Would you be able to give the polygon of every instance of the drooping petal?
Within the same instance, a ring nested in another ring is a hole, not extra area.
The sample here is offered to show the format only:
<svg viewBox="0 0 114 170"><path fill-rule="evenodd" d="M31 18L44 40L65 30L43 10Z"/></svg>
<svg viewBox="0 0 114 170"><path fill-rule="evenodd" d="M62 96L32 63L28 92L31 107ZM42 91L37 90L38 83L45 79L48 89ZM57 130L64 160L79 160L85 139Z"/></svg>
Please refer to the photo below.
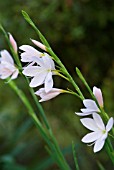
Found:
<svg viewBox="0 0 114 170"><path fill-rule="evenodd" d="M17 77L19 73L18 69L17 68L13 74L12 74L11 78L12 80L17 78Z"/></svg>
<svg viewBox="0 0 114 170"><path fill-rule="evenodd" d="M36 87L43 84L46 76L48 74L45 72L39 72L41 73L37 73L39 74L37 75L32 79L30 83L30 87Z"/></svg>
<svg viewBox="0 0 114 170"><path fill-rule="evenodd" d="M114 124L114 119L111 117L108 121L107 125L106 126L106 131L109 132L112 128Z"/></svg>
<svg viewBox="0 0 114 170"><path fill-rule="evenodd" d="M94 147L94 153L98 152L99 151L103 148L105 141L106 140L102 140L100 139L96 141Z"/></svg>
<svg viewBox="0 0 114 170"><path fill-rule="evenodd" d="M27 66L27 68L26 66L22 72L24 75L32 77L36 76L40 71L41 73L41 67L37 66Z"/></svg>
<svg viewBox="0 0 114 170"><path fill-rule="evenodd" d="M98 130L98 128L95 122L92 118L82 118L84 119L80 119L81 123L88 129L94 131Z"/></svg>
<svg viewBox="0 0 114 170"><path fill-rule="evenodd" d="M99 114L95 113L93 113L93 118L97 125L99 129L104 130L105 130L105 126L102 120L102 119Z"/></svg>
<svg viewBox="0 0 114 170"><path fill-rule="evenodd" d="M92 132L90 133L89 133L82 138L82 142L86 143L90 143L96 141L98 139L100 139L98 138L102 135L97 132Z"/></svg>
<svg viewBox="0 0 114 170"><path fill-rule="evenodd" d="M45 82L45 90L47 94L51 89L52 89L53 85L52 72L49 72L46 77Z"/></svg>
<svg viewBox="0 0 114 170"><path fill-rule="evenodd" d="M1 63L4 61L9 63L13 65L14 65L14 62L10 54L7 50L2 50L1 53Z"/></svg>
<svg viewBox="0 0 114 170"><path fill-rule="evenodd" d="M94 86L93 89L93 93L95 96L100 106L103 107L103 98L102 94L101 89Z"/></svg>
<svg viewBox="0 0 114 170"><path fill-rule="evenodd" d="M99 111L99 109L96 104L95 101L94 101L90 99L84 99L83 102L84 106L88 108L89 109L91 109L97 112Z"/></svg>

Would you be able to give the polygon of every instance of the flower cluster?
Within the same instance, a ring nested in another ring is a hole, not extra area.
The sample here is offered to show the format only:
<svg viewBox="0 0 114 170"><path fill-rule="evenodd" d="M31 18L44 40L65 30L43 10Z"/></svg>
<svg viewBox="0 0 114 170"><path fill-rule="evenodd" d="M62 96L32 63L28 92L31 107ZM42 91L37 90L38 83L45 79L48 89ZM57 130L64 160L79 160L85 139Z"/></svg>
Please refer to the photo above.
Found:
<svg viewBox="0 0 114 170"><path fill-rule="evenodd" d="M93 94L94 94L99 105L99 108L97 105L95 101L90 99L87 99L83 100L83 103L86 108L82 109L81 108L82 113L78 113L76 112L77 115L82 116L92 115L93 119L91 118L85 118L81 119L81 123L88 129L92 131L92 132L86 135L82 138L82 142L86 143L90 143L95 144L94 147L94 152L96 152L100 151L103 147L105 143L105 141L108 135L108 132L112 129L114 122L112 117L109 119L107 124L105 128L105 126L101 117L98 113L100 113L100 107L103 108L103 100L102 93L100 89L96 87L93 87Z"/></svg>
<svg viewBox="0 0 114 170"><path fill-rule="evenodd" d="M28 63L28 65L27 66L23 68L23 72L22 72L24 75L29 77L32 78L29 86L34 88L44 84L44 88L42 88L35 92L35 94L41 97L41 100L38 101L41 102L49 100L60 94L64 92L64 90L56 88L53 88L54 83L53 80L52 76L57 74L57 72L55 68L55 64L53 60L49 54L45 52L46 53L42 53L37 50L31 46L29 45L22 45L20 48L20 50L24 51L21 54L21 61L24 62ZM46 47L44 45L37 41L36 40L32 40L33 43L41 48L46 51Z"/></svg>

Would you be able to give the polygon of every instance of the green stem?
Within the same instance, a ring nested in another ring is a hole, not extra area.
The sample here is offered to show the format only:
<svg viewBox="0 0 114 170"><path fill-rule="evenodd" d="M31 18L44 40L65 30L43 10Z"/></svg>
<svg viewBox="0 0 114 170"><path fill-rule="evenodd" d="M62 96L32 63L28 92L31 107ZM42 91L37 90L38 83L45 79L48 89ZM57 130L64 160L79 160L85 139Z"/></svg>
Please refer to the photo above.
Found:
<svg viewBox="0 0 114 170"><path fill-rule="evenodd" d="M84 97L80 89L71 76L68 72L67 70L60 60L52 50L51 48L47 48L47 50L50 54L55 60L57 63L62 69L63 73L67 76L69 81L74 87L79 94L82 101L83 99L84 101Z"/></svg>
<svg viewBox="0 0 114 170"><path fill-rule="evenodd" d="M20 98L28 110L29 114L32 118L36 126L39 130L44 139L52 151L53 155L54 153L56 158L55 160L58 164L61 169L64 170L70 170L70 168L65 159L63 156L63 155L58 145L54 136L53 135L52 131L49 128L49 134L47 134L47 129L46 131L37 117L30 103L22 91L19 89L18 88L14 82L12 81L10 81L9 84L10 86L16 93Z"/></svg>

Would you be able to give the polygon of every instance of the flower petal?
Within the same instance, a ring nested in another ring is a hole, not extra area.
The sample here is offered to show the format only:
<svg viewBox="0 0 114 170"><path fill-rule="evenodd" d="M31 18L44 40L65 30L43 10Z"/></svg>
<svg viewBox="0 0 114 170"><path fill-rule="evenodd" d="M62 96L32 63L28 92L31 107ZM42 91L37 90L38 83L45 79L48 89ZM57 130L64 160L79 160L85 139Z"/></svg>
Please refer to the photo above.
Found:
<svg viewBox="0 0 114 170"><path fill-rule="evenodd" d="M34 77L32 76L36 76L40 71L41 73L41 67L37 66L28 66L26 67L25 67L22 73L27 76Z"/></svg>
<svg viewBox="0 0 114 170"><path fill-rule="evenodd" d="M99 136L99 133L97 132L93 132L89 133L82 138L82 142L86 143L90 143L96 141L99 137L101 134Z"/></svg>
<svg viewBox="0 0 114 170"><path fill-rule="evenodd" d="M94 147L94 153L98 152L99 151L103 148L105 141L106 140L102 140L100 139L96 141Z"/></svg>
<svg viewBox="0 0 114 170"><path fill-rule="evenodd" d="M94 120L90 118L84 118L80 120L83 125L88 129L94 131L98 130L98 128Z"/></svg>
<svg viewBox="0 0 114 170"><path fill-rule="evenodd" d="M46 69L50 69L51 70L50 57L47 53L44 53L44 56L42 56L43 61L44 65L44 66Z"/></svg>
<svg viewBox="0 0 114 170"><path fill-rule="evenodd" d="M46 93L50 91L52 89L53 85L52 72L49 72L46 77L45 82L45 89Z"/></svg>
<svg viewBox="0 0 114 170"><path fill-rule="evenodd" d="M37 57L41 57L42 53L37 50L31 46L29 45L23 45L20 47L18 48L24 51L21 55L22 58L21 59L22 62L31 62L32 59L32 62L34 58L31 58L36 56Z"/></svg>
<svg viewBox="0 0 114 170"><path fill-rule="evenodd" d="M83 102L84 106L88 108L89 109L91 109L97 112L99 111L99 109L96 104L95 101L94 101L90 99L84 99Z"/></svg>
<svg viewBox="0 0 114 170"><path fill-rule="evenodd" d="M51 57L51 55L50 57L47 53L43 53L45 54L46 57L47 55L48 65L50 63L51 70L55 70L55 64ZM47 61L46 62L47 64Z"/></svg>
<svg viewBox="0 0 114 170"><path fill-rule="evenodd" d="M85 113L89 113L87 114L91 113L91 114L96 111L94 109L90 109L86 108L85 109L81 109L82 112Z"/></svg>
<svg viewBox="0 0 114 170"><path fill-rule="evenodd" d="M0 65L0 77L1 79L5 79L12 75L12 71L7 68L5 68Z"/></svg>
<svg viewBox="0 0 114 170"><path fill-rule="evenodd" d="M30 83L30 87L36 87L43 84L46 76L48 74L45 72L41 72L33 78Z"/></svg>
<svg viewBox="0 0 114 170"><path fill-rule="evenodd" d="M111 117L108 121L107 125L106 126L106 131L109 132L112 128L114 124L114 119Z"/></svg>
<svg viewBox="0 0 114 170"><path fill-rule="evenodd" d="M93 118L96 123L99 129L100 127L101 130L105 130L105 126L102 120L102 119L99 114L95 113L93 113Z"/></svg>
<svg viewBox="0 0 114 170"><path fill-rule="evenodd" d="M86 116L91 114L93 113L87 113L75 112L75 114L77 114L79 116Z"/></svg>
<svg viewBox="0 0 114 170"><path fill-rule="evenodd" d="M2 50L1 53L1 63L4 61L9 63L13 65L14 65L14 62L10 54L7 50Z"/></svg>

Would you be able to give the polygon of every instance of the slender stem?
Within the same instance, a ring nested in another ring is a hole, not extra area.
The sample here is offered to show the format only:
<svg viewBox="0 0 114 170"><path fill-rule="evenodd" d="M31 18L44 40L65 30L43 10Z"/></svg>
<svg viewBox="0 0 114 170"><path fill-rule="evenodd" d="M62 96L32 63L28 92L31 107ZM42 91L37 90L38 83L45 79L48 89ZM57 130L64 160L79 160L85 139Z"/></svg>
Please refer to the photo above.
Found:
<svg viewBox="0 0 114 170"><path fill-rule="evenodd" d="M65 159L58 145L54 136L53 135L52 131L49 128L49 131L45 130L45 128L44 128L39 120L36 115L30 103L22 91L19 89L18 88L14 82L12 81L10 81L9 84L11 88L15 91L22 101L28 110L29 114L32 118L36 126L39 130L44 139L52 151L53 154L55 154L55 158L57 158L55 160L58 164L61 169L64 170L70 170L70 168ZM49 134L47 133L48 131L49 133Z"/></svg>
<svg viewBox="0 0 114 170"><path fill-rule="evenodd" d="M84 97L80 89L71 76L65 67L60 60L52 50L51 48L47 48L47 50L50 54L55 60L60 67L61 67L63 72L68 78L71 83L79 94L82 101L83 99L84 101Z"/></svg>

